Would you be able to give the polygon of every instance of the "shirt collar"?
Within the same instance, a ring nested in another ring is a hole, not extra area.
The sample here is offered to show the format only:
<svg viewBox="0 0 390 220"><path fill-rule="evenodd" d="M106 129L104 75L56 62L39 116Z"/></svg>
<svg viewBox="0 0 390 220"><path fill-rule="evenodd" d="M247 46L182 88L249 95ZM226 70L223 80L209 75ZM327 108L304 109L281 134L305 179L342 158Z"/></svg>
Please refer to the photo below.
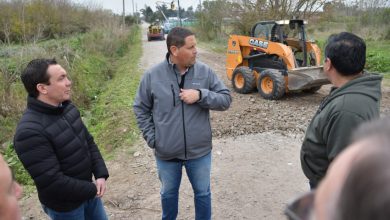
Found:
<svg viewBox="0 0 390 220"><path fill-rule="evenodd" d="M168 64L172 66L175 71L177 70L176 66L177 65L173 63L170 56L169 51L166 55L166 57ZM183 75L187 73L188 72L190 67L187 67L187 68L184 73Z"/></svg>

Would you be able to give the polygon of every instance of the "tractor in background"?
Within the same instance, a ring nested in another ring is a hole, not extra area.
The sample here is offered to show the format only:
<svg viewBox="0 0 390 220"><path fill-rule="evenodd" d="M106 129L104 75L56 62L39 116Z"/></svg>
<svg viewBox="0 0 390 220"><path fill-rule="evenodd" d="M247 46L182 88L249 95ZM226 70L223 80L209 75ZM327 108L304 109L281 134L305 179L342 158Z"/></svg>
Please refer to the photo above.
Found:
<svg viewBox="0 0 390 220"><path fill-rule="evenodd" d="M239 93L249 93L257 89L260 94L263 98L273 100L282 98L287 93L293 91L315 92L321 88L321 86L330 83L324 74L320 65L321 59L321 52L318 46L312 41L308 41L305 29L306 21L297 19L292 20L268 21L259 22L254 25L249 36L231 35L228 42L226 64L226 70L228 78L232 83L234 90Z"/></svg>
<svg viewBox="0 0 390 220"><path fill-rule="evenodd" d="M147 37L148 41L155 40L165 40L164 31L163 27L160 25L158 21L153 23L148 27Z"/></svg>

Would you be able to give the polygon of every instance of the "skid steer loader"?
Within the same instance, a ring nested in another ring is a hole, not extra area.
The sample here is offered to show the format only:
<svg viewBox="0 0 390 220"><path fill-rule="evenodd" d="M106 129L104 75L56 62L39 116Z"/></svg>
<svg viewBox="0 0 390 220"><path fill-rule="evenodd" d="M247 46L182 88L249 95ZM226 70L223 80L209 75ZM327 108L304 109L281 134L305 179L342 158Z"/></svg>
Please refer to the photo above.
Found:
<svg viewBox="0 0 390 220"><path fill-rule="evenodd" d="M236 92L245 94L257 89L261 96L266 99L280 99L287 92L294 91L315 92L320 89L322 85L329 83L320 66L321 56L321 52L319 48L315 43L308 40L305 31L305 25L307 21L295 19L293 20L269 21L265 21L257 23L253 26L250 36L231 35L228 42L226 68L228 79L232 81L233 88Z"/></svg>

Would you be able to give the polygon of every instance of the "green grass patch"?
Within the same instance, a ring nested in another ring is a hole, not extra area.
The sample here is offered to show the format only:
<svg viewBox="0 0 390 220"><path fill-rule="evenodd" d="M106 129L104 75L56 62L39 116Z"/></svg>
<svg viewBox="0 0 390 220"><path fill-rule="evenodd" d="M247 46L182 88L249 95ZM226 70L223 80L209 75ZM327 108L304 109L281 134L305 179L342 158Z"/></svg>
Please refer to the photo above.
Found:
<svg viewBox="0 0 390 220"><path fill-rule="evenodd" d="M23 195L27 195L36 190L35 185L32 179L23 166L16 154L13 146L12 143L8 142L3 144L5 145L0 150L0 152L3 156L5 160L8 164L14 174L15 178L17 182L23 185Z"/></svg>
<svg viewBox="0 0 390 220"><path fill-rule="evenodd" d="M112 148L120 143L132 143L138 134L131 109L132 100L135 95L135 91L139 81L139 75L137 67L141 52L140 31L138 27L133 27L132 31L119 29L100 31L73 36L67 39L53 40L42 42L37 45L15 45L5 48L0 48L0 60L11 59L16 60L14 67L19 67L33 58L42 57L56 57L60 64L66 68L72 78L74 94L72 100L79 108L84 118L93 123L87 123L101 148L102 152L111 152ZM32 180L20 162L12 146L12 139L16 125L21 116L26 103L26 94L18 76L10 86L10 95L4 95L6 90L0 87L0 152L14 171L17 181L24 185L25 192L31 192L35 187ZM4 75L0 71L0 85L5 85ZM24 52L29 53L22 60L20 56ZM128 131L120 133L120 129Z"/></svg>
<svg viewBox="0 0 390 220"><path fill-rule="evenodd" d="M85 109L89 107L91 100L93 100L99 95L103 88L105 84L112 76L112 70L113 68L109 58L102 55L102 54L97 53L95 54L91 54L82 59L79 59L74 62L74 67L72 71L71 78L73 82L73 88L76 90L73 96L72 100Z"/></svg>
<svg viewBox="0 0 390 220"><path fill-rule="evenodd" d="M12 140L13 135L15 128L15 121L19 120L18 119L17 117L5 117L0 115L0 120L1 124L0 129L0 140L3 145L3 149L7 144L6 140ZM0 149L1 151L1 146Z"/></svg>
<svg viewBox="0 0 390 220"><path fill-rule="evenodd" d="M104 88L102 93L97 97L96 101L92 107L92 110L86 118L87 125L104 155L106 159L110 159L113 151L117 148L123 146L130 147L137 138L139 131L137 127L135 118L132 107L140 79L141 75L138 65L142 53L141 40L141 30L137 27L129 38L130 43L129 52L116 62L117 67L112 79ZM130 148L130 152L134 151Z"/></svg>
<svg viewBox="0 0 390 220"><path fill-rule="evenodd" d="M383 73L385 73L386 77L389 77L390 71L390 41L388 40L386 41L371 41L367 42L367 54L366 67L369 71L373 71Z"/></svg>
<svg viewBox="0 0 390 220"><path fill-rule="evenodd" d="M225 54L227 50L227 46L228 38L220 38L210 41L205 41L201 39L197 40L199 41L199 46L205 49L210 50L219 54Z"/></svg>

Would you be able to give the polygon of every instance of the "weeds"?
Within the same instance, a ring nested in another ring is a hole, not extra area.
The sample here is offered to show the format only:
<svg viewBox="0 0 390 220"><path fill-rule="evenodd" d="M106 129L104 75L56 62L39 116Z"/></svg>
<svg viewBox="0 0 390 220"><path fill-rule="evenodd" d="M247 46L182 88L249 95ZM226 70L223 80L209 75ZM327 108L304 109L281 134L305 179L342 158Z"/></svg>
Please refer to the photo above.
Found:
<svg viewBox="0 0 390 220"><path fill-rule="evenodd" d="M119 79L114 75L118 62L130 69L121 69L119 76L124 74L135 73L140 52L138 28L123 30L118 28L99 30L84 34L79 34L67 39L51 40L37 44L23 45L16 45L0 48L0 83L9 87L0 86L1 112L7 111L7 114L0 114L0 151L15 173L17 181L27 186L32 186L33 182L19 161L12 146L11 141L15 128L26 103L26 94L20 79L20 71L32 58L51 58L56 57L57 61L67 70L73 82L72 90L74 95L72 100L80 109L87 120L92 103L101 103L112 102L112 111L119 110L118 106L128 101L128 95L133 93L136 89L132 83L138 84L138 75L123 76ZM99 114L92 114L92 122L94 117L99 118L93 126L99 129L94 133L97 137L97 145L110 147L108 146L123 142L130 143L136 134L134 121L116 117L117 121L113 120L109 117L103 117ZM119 135L119 140L115 137L117 133L110 136L105 135L105 128L113 130L113 126L121 123L121 121L127 122L123 126L128 129L129 124L133 124L130 134L126 133ZM130 51L132 63L128 62L129 57L125 56L129 51L129 43L139 45L132 45L135 49ZM98 112L107 113L108 109L96 105L97 110L92 110L93 113ZM132 118L131 108L127 106L125 118ZM121 97L116 92L116 84L129 83L120 85ZM113 91L114 97L103 94L108 94L104 89ZM103 147L102 152L107 151Z"/></svg>
<svg viewBox="0 0 390 220"><path fill-rule="evenodd" d="M10 167L14 174L16 179L20 184L27 185L34 185L33 181L24 168L22 164L18 158L15 152L13 145L10 143L6 143L6 147L3 152L0 152L3 154L6 161Z"/></svg>
<svg viewBox="0 0 390 220"><path fill-rule="evenodd" d="M134 29L128 39L131 46L129 53L117 62L118 68L114 74L112 80L104 87L104 91L97 98L91 112L86 114L87 125L101 149L104 149L104 153L108 158L113 150L121 146L131 146L138 135L138 131L132 108L132 104L134 99L140 78L141 73L138 67L139 58L141 54L140 31L139 29Z"/></svg>

